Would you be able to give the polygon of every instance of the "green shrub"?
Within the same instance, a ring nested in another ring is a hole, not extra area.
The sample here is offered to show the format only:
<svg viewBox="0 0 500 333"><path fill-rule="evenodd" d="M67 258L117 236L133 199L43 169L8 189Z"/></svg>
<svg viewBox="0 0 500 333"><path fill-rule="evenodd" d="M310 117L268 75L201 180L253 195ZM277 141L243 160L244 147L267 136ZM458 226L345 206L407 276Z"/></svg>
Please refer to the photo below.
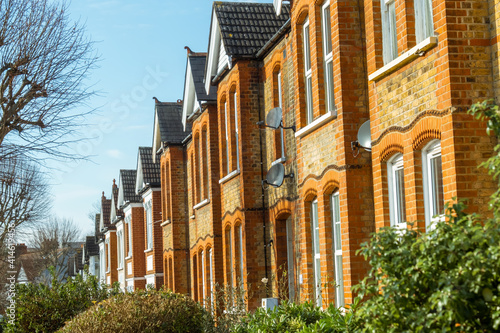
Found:
<svg viewBox="0 0 500 333"><path fill-rule="evenodd" d="M461 202L447 207L445 221L437 223L435 229L426 233L409 230L402 234L391 228L384 229L372 236L371 242L363 246L360 252L370 260L371 270L368 277L359 285L360 296L369 296L360 308L358 313L367 331L374 332L500 332L500 192L496 191L490 202L494 217L490 219L482 218L475 214L464 214L465 207ZM488 131L500 136L500 116L497 106L485 102L471 107L471 112L479 118L488 116ZM496 145L494 156L484 164L497 182L500 175L500 146Z"/></svg>
<svg viewBox="0 0 500 333"><path fill-rule="evenodd" d="M257 309L254 313L250 314L239 324L234 327L232 331L238 333L256 333L260 332L265 333L293 332L302 333L325 332L354 332L356 325L353 315L353 310L346 310L345 314L333 305L324 310L309 302L298 304L286 302L273 310L266 310L262 308Z"/></svg>
<svg viewBox="0 0 500 333"><path fill-rule="evenodd" d="M211 315L199 304L186 296L166 291L144 290L139 290L132 293L120 294L103 301L72 319L60 332L82 333L103 332L115 333L124 332L188 332L192 333L209 331L214 329L214 323Z"/></svg>
<svg viewBox="0 0 500 333"><path fill-rule="evenodd" d="M110 290L105 286L100 286L95 276L87 276L85 279L79 275L73 278L69 278L66 282L61 282L54 278L50 287L44 284L36 284L18 285L16 289L17 296L16 301L16 316L15 325L7 325L6 332L54 332L63 326L65 322L77 314L85 310L94 304L94 302L99 302L109 297L110 293L118 293L118 288Z"/></svg>

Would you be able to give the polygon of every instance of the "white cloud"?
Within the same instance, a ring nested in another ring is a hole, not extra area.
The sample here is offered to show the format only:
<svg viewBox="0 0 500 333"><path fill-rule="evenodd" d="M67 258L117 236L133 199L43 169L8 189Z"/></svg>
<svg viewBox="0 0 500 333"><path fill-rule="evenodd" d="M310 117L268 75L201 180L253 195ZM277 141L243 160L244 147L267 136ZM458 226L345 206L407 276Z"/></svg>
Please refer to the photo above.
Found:
<svg viewBox="0 0 500 333"><path fill-rule="evenodd" d="M117 159L120 159L123 155L123 154L120 150L114 149L109 149L111 150L107 150L106 153L109 157Z"/></svg>

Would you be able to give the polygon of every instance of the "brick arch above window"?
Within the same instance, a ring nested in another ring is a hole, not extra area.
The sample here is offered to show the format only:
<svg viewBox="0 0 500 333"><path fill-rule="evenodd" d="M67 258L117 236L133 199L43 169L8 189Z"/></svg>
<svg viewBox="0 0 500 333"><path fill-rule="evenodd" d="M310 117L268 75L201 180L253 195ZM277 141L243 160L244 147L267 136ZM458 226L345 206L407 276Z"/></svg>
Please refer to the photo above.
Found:
<svg viewBox="0 0 500 333"><path fill-rule="evenodd" d="M322 189L323 196L328 196L332 193L337 190L341 187L340 182L340 176L339 171L334 169L329 169L323 176L321 180L320 185Z"/></svg>
<svg viewBox="0 0 500 333"><path fill-rule="evenodd" d="M413 150L420 150L427 145L427 143L435 139L441 140L441 132L442 118L424 118L414 127L411 134Z"/></svg>

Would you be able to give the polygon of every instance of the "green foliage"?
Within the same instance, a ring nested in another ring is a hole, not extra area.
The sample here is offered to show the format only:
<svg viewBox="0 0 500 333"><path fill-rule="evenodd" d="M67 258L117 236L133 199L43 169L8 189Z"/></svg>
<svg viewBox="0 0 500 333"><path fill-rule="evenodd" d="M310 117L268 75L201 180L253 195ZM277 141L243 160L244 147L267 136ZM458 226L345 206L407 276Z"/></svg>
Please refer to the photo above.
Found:
<svg viewBox="0 0 500 333"><path fill-rule="evenodd" d="M465 206L461 203L447 205L445 222L437 223L435 229L426 233L410 230L403 233L392 228L386 228L373 235L369 244L364 244L360 253L370 260L371 270L369 275L357 288L361 297L368 297L357 313L366 331L375 332L383 331L388 332L487 332L500 331L500 192L496 191L490 203L494 214L492 219L482 218L478 215L464 213ZM470 111L477 119L488 119L488 133L500 137L500 118L497 106L490 101L474 104ZM496 145L494 155L483 165L497 182L500 174L500 146Z"/></svg>
<svg viewBox="0 0 500 333"><path fill-rule="evenodd" d="M85 279L79 275L73 278L69 278L66 282L59 282L52 270L53 276L52 284L50 287L44 284L30 284L17 286L16 313L16 318L15 325L7 325L6 332L54 332L63 326L65 322L77 314L85 310L94 304L108 298L110 294L115 294L120 291L115 287L109 291L105 286L99 286L98 279L94 276L87 276Z"/></svg>
<svg viewBox="0 0 500 333"><path fill-rule="evenodd" d="M241 333L272 333L287 332L291 333L295 332L299 333L332 332L354 332L357 325L354 319L354 309L347 309L345 314L333 305L332 305L324 311L311 302L299 304L285 302L273 310L266 310L262 308L257 309L254 313L250 314L239 324L232 329L232 332Z"/></svg>
<svg viewBox="0 0 500 333"><path fill-rule="evenodd" d="M120 294L103 301L72 319L60 332L83 333L101 332L105 333L136 332L174 332L178 333L185 332L195 333L200 332L209 332L215 329L212 317L201 305L194 301L190 297L162 290L158 291L150 289L146 290L140 290L130 293Z"/></svg>
<svg viewBox="0 0 500 333"><path fill-rule="evenodd" d="M500 330L500 224L490 221L483 226L475 214L467 215L463 213L463 205L459 203L447 209L447 223L438 223L435 229L426 233L422 233L410 230L402 234L390 227L374 234L369 245L365 244L360 252L370 260L371 270L368 277L358 286L361 297L369 296L359 310L360 319L369 331L406 332L433 331L468 332Z"/></svg>
<svg viewBox="0 0 500 333"><path fill-rule="evenodd" d="M477 103L472 106L469 111L475 118L487 121L487 133L496 137L497 139L500 138L500 117L499 106L494 104L494 100L486 100L481 103ZM485 162L481 164L481 166L487 168L490 175L497 181L498 189L491 197L490 208L493 212L494 216L497 221L500 221L500 144L497 144L494 148L494 154Z"/></svg>

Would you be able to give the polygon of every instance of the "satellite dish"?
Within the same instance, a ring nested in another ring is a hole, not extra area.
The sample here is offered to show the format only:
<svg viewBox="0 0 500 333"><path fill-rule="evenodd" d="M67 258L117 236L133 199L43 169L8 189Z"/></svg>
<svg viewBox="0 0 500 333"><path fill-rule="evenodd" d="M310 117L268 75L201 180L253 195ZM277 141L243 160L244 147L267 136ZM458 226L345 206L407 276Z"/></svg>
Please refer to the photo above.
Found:
<svg viewBox="0 0 500 333"><path fill-rule="evenodd" d="M256 123L257 125L262 126L263 126L276 130L280 128L287 129L292 129L295 133L295 125L289 127L285 127L283 126L282 117L283 116L281 107L275 107L269 111L266 117L266 121L264 122L263 120Z"/></svg>
<svg viewBox="0 0 500 333"><path fill-rule="evenodd" d="M363 148L369 151L371 150L371 136L370 125L370 121L368 120L362 124L358 131L357 138L358 144Z"/></svg>
<svg viewBox="0 0 500 333"><path fill-rule="evenodd" d="M279 107L278 107L271 109L268 113L266 119L266 125L271 128L276 129L280 128L282 120L282 109Z"/></svg>
<svg viewBox="0 0 500 333"><path fill-rule="evenodd" d="M269 169L265 180L263 180L263 183L266 183L274 187L279 187L283 184L284 178L291 178L294 176L293 173L289 174L290 175L285 175L285 169L283 165L284 164L278 163L274 165Z"/></svg>

